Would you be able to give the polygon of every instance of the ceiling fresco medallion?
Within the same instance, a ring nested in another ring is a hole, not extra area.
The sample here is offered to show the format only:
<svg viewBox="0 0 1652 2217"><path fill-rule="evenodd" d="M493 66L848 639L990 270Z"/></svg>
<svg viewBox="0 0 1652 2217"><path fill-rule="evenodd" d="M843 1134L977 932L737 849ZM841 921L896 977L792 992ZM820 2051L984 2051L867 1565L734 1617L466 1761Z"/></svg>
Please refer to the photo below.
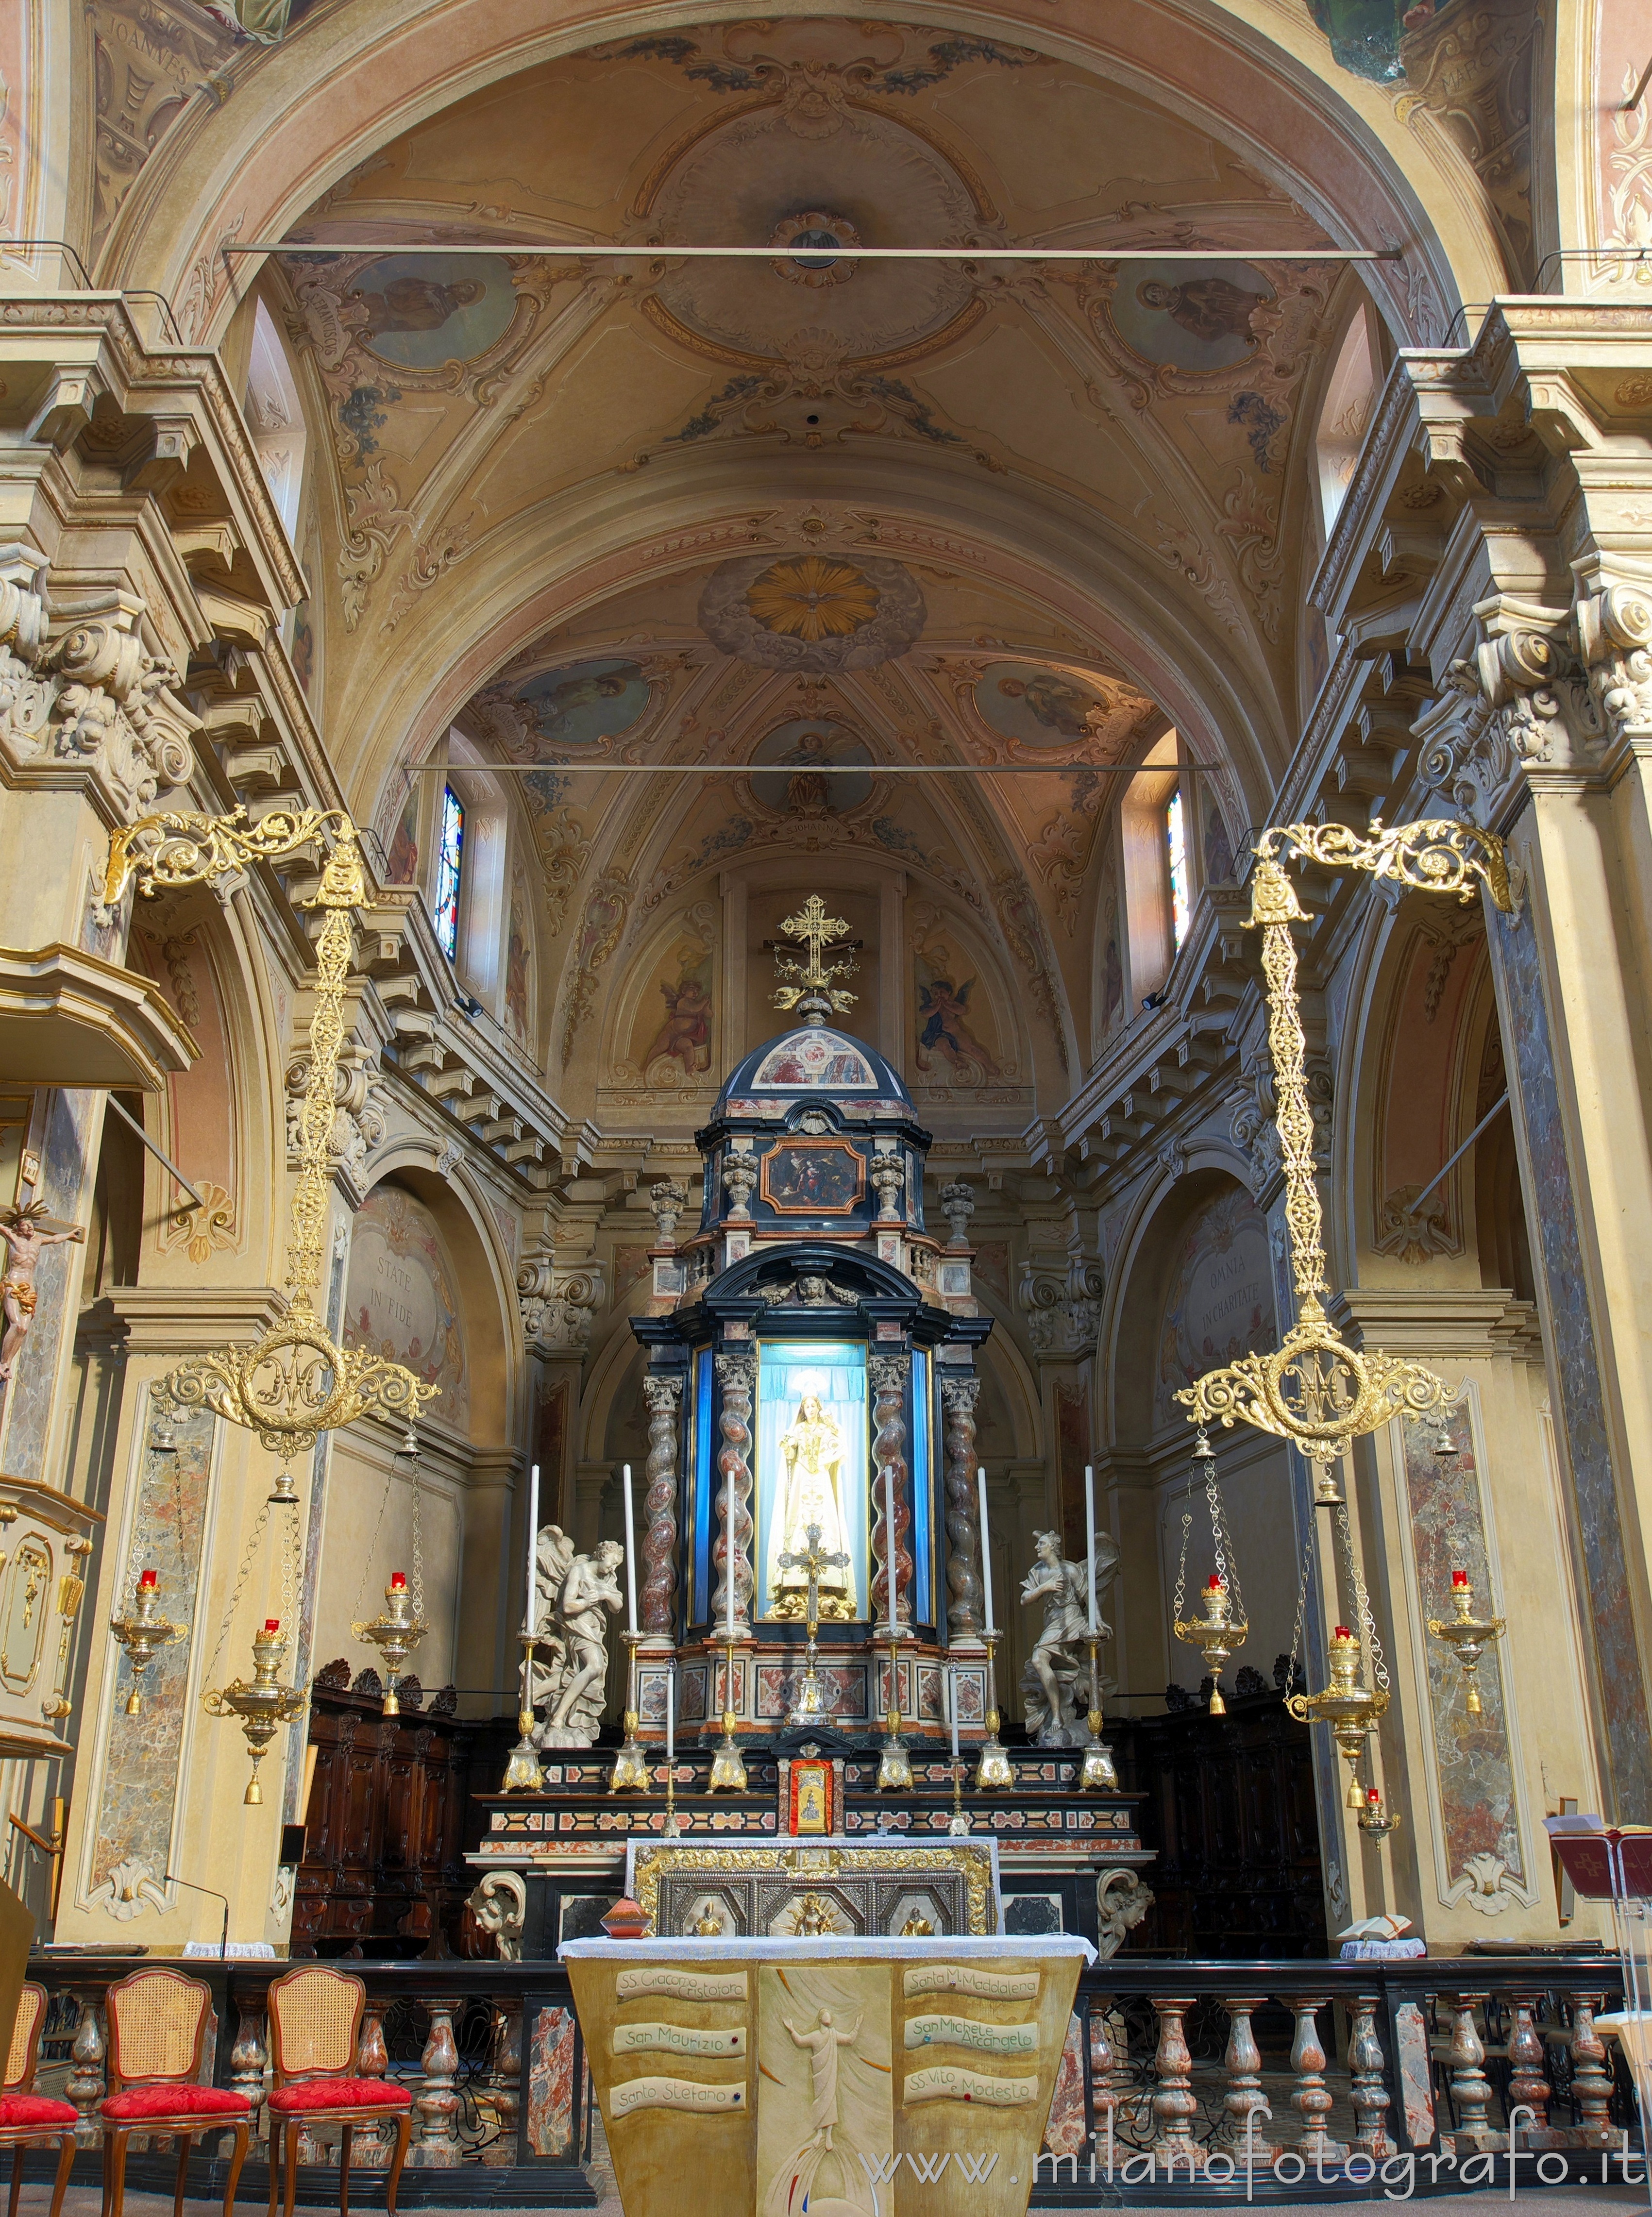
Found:
<svg viewBox="0 0 1652 2217"><path fill-rule="evenodd" d="M862 806L873 794L870 753L863 739L835 723L801 719L789 720L768 733L756 749L752 763L780 766L776 773L752 775L751 785L754 800L777 815L841 815ZM863 773L826 775L827 767L848 763L868 766Z"/></svg>
<svg viewBox="0 0 1652 2217"><path fill-rule="evenodd" d="M860 244L858 232L846 218L818 211L811 211L784 218L776 227L769 244L781 250L772 265L777 275L795 284L817 288L846 282L857 271L854 261L839 258L833 250Z"/></svg>
<svg viewBox="0 0 1652 2217"><path fill-rule="evenodd" d="M835 558L812 554L747 557L724 563L713 572L702 594L697 617L706 636L724 652L759 666L793 670L832 670L874 667L906 651L921 633L928 614L918 584L902 565L880 558Z"/></svg>
<svg viewBox="0 0 1652 2217"><path fill-rule="evenodd" d="M1000 663L983 670L974 688L976 705L986 721L1003 737L1036 749L1067 748L1103 731L1116 712L1117 701L1098 686L1035 664Z"/></svg>
<svg viewBox="0 0 1652 2217"><path fill-rule="evenodd" d="M611 658L581 663L535 675L516 687L510 697L529 713L539 740L549 745L582 747L619 737L635 725L648 707L652 689L634 661Z"/></svg>
<svg viewBox="0 0 1652 2217"><path fill-rule="evenodd" d="M1212 260L1208 265L1145 261L1127 265L1106 306L1114 332L1135 355L1150 362L1193 374L1220 373L1244 362L1257 352L1262 341L1250 322L1255 311L1277 301L1276 290L1250 262Z"/></svg>

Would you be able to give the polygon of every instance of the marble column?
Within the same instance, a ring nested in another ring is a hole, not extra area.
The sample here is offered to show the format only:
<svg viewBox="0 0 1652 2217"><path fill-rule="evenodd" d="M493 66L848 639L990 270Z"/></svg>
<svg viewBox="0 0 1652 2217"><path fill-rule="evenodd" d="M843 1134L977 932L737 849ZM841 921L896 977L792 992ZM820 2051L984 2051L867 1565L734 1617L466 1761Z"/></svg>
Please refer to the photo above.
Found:
<svg viewBox="0 0 1652 2217"><path fill-rule="evenodd" d="M649 1418L641 1564L640 1621L643 1633L672 1639L677 1576L679 1423L682 1382L678 1376L651 1376L643 1379L642 1389Z"/></svg>
<svg viewBox="0 0 1652 2217"><path fill-rule="evenodd" d="M729 1577L733 1578L735 1637L749 1638L754 1593L751 1551L754 1528L751 1506L752 1473L750 1457L757 1364L754 1353L740 1351L716 1355L715 1366L720 1391L719 1426L721 1440L717 1465L723 1482L717 1498L719 1529L713 1553L717 1580L714 1600L715 1620L720 1631L727 1622Z"/></svg>
<svg viewBox="0 0 1652 2217"><path fill-rule="evenodd" d="M978 1640L982 1631L975 1413L981 1380L972 1376L943 1381L945 1526L949 1549L947 1572L949 1596L948 1628L950 1642Z"/></svg>
<svg viewBox="0 0 1652 2217"><path fill-rule="evenodd" d="M875 1622L881 1630L896 1622L911 1623L909 1590L913 1563L904 1544L912 1520L906 1497L908 1467L904 1451L906 1436L905 1409L910 1364L906 1356L874 1356L868 1362L868 1374L873 1394L874 1524L871 1541L874 1566L871 1596ZM890 1529L888 1506L891 1482L894 1498L894 1530Z"/></svg>

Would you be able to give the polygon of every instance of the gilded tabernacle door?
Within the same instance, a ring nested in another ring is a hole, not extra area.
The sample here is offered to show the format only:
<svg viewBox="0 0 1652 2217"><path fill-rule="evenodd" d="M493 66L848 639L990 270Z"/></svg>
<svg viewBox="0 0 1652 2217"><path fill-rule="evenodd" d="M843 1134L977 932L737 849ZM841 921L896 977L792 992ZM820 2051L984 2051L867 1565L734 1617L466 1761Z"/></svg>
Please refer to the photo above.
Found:
<svg viewBox="0 0 1652 2217"><path fill-rule="evenodd" d="M856 1342L767 1342L760 1349L758 1420L757 1543L760 1577L758 1615L762 1621L801 1621L805 1615L808 1575L801 1564L809 1547L809 1528L818 1528L820 1616L825 1622L863 1622L868 1617L868 1482L869 1440L865 1346Z"/></svg>

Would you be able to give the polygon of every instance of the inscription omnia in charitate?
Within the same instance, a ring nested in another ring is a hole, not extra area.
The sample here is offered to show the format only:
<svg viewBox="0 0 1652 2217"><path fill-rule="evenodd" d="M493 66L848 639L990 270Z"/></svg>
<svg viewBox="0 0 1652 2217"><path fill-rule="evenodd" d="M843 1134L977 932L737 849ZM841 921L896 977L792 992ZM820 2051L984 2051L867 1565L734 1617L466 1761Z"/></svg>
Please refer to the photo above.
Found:
<svg viewBox="0 0 1652 2217"><path fill-rule="evenodd" d="M787 2017L781 2020L794 2045L808 2054L812 2097L809 2135L777 2168L768 2198L768 2217L798 2217L802 2210L860 2211L864 2187L850 2171L848 2153L834 2147L833 2134L839 2127L839 2067L842 2050L853 2047L864 2018L857 2015L849 2029L838 2029L829 2009L821 2008L810 2029L801 2029ZM828 2158L835 2158L845 2200L825 2200L814 2191L815 2178Z"/></svg>

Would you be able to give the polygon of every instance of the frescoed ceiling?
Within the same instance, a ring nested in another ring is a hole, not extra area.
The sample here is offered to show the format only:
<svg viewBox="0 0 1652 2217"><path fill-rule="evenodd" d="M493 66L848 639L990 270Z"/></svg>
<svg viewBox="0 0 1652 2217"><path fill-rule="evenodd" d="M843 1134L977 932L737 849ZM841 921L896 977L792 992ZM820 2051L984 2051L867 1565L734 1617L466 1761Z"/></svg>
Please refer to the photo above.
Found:
<svg viewBox="0 0 1652 2217"><path fill-rule="evenodd" d="M541 932L564 1028L544 1052L568 1066L660 904L701 899L732 857L789 852L908 872L919 901L976 917L1027 1037L960 1055L987 1087L1017 1065L1012 1122L1073 1083L1091 1056L1092 932L1084 904L1123 766L1177 727L1233 834L1287 750L1319 643L1302 589L1314 556L1304 395L1352 281L1333 261L1278 259L1332 241L1254 166L1166 107L1030 46L897 24L807 19L708 26L609 40L463 100L358 164L291 232L306 249L264 280L327 421L334 508L305 521L312 692L344 750L400 685L413 754L455 726L482 758L512 767L540 843L546 891ZM845 245L1093 246L1082 262L853 262ZM1136 599L1129 615L1083 584L1056 544L1094 553ZM1189 641L1211 676L1202 726L1167 674ZM739 775L634 780L628 764L713 762ZM743 261L673 258L671 244L764 246ZM659 244L659 256L605 260L567 251L590 244ZM893 775L908 765L1008 767L985 779ZM1123 249L1210 249L1209 261L1117 260ZM497 253L396 252L484 238ZM555 613L529 619L555 570ZM381 756L374 800L398 788ZM647 1042L609 1059L640 1070Z"/></svg>

